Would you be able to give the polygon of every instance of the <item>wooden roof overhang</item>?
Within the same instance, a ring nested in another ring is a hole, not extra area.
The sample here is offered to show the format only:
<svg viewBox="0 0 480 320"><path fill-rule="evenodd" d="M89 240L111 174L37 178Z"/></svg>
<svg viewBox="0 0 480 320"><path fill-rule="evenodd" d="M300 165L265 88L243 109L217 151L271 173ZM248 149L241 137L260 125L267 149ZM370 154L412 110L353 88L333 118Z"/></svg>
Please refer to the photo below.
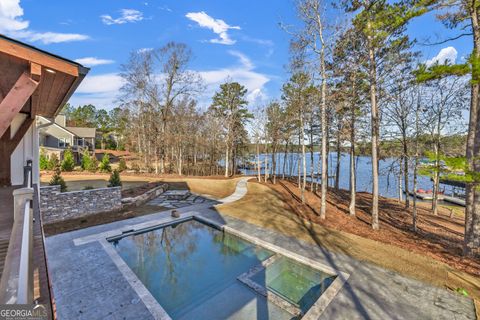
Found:
<svg viewBox="0 0 480 320"><path fill-rule="evenodd" d="M20 112L28 114L31 120L37 115L49 118L55 117L74 92L89 70L78 63L60 57L7 37L0 35L0 137L4 134L11 122L11 117Z"/></svg>
<svg viewBox="0 0 480 320"><path fill-rule="evenodd" d="M9 166L10 156L32 124L36 115L52 118L57 115L90 70L73 61L58 56L0 34L0 185L8 183L10 172ZM12 137L10 128L12 121L19 112L28 115Z"/></svg>

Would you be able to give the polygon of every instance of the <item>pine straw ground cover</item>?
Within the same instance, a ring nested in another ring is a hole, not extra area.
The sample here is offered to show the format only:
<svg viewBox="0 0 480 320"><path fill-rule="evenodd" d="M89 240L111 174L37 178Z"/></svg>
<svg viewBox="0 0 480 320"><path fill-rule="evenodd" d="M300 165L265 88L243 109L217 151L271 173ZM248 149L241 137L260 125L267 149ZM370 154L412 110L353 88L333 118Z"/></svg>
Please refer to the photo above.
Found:
<svg viewBox="0 0 480 320"><path fill-rule="evenodd" d="M248 194L237 202L216 206L220 212L262 227L268 228L296 238L322 246L331 251L344 253L357 259L370 262L399 273L431 284L455 290L459 288L465 289L472 298L480 299L480 262L472 259L467 259L461 256L461 243L463 235L463 220L457 217L450 219L448 210L441 210L439 217L431 216L424 203L419 210L419 232L415 235L411 230L411 210L405 210L404 206L391 199L380 198L380 231L373 231L370 226L370 208L371 194L359 193L357 197L357 217L348 216L349 195L347 191L329 191L327 209L327 217L325 221L320 220L318 214L320 206L320 197L312 192L306 193L306 204L302 204L299 200L300 193L297 186L290 182L284 181L275 185L248 182Z"/></svg>

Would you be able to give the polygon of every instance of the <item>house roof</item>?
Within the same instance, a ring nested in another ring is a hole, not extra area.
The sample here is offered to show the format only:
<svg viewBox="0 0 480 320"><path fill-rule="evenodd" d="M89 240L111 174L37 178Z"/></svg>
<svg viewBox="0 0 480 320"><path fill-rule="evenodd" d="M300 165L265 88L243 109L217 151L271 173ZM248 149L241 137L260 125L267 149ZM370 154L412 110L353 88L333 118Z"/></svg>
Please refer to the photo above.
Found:
<svg viewBox="0 0 480 320"><path fill-rule="evenodd" d="M96 134L96 128L78 127L66 127L66 129L74 134L79 137L84 138L95 138Z"/></svg>
<svg viewBox="0 0 480 320"><path fill-rule="evenodd" d="M73 61L69 60L0 34L0 68L2 75L0 78L0 98L5 97L15 84L24 73L39 84L35 91L22 108L20 112L28 113L32 116L39 115L51 118L60 112L61 108L69 99L88 72L90 70Z"/></svg>
<svg viewBox="0 0 480 320"><path fill-rule="evenodd" d="M72 135L73 136L75 136L83 138L95 138L96 136L96 128L82 127L64 127L56 122L51 122L51 124L45 128L48 128L49 126L54 126ZM39 115L39 119L40 123L46 124L50 122L49 120L44 117L40 116Z"/></svg>

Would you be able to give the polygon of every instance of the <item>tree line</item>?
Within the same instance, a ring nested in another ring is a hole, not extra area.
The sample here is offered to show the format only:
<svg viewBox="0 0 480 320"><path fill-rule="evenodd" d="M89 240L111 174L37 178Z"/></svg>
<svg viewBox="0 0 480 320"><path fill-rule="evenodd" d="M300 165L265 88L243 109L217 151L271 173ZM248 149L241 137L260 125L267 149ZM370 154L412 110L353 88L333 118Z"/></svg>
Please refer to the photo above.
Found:
<svg viewBox="0 0 480 320"><path fill-rule="evenodd" d="M298 0L295 5L299 23L295 26L281 24L282 28L291 35L289 77L282 87L281 97L262 105L250 106L246 98L247 91L242 84L227 79L217 90L208 109L201 110L197 99L205 88L200 75L189 68L193 52L184 44L171 42L158 49L132 52L121 73L124 83L118 99L119 108L109 117L123 148L137 152L141 162L150 172L163 173L230 176L236 173L239 161L254 146L257 179L276 183L279 174L292 176L283 162L283 168L277 168L276 159L280 151L287 160L288 153L299 152L297 170L294 174L304 201L306 188L319 191L321 197L320 218L327 218L326 205L328 182L328 153L337 152L333 187L339 188L340 162L343 150L349 153L350 215L356 215L356 157L368 148L372 159L372 190L371 223L373 229L379 229L379 161L394 145L397 164L395 172L402 190L416 194L420 159L428 150L433 162L432 174L434 197L431 210L436 214L442 159L452 151L446 148L452 137L466 137L466 146L457 146L465 155L462 180L467 184L465 254L478 254L480 245L480 120L478 67L479 63L480 30L478 23L480 2L476 0L398 0L344 0L334 3L335 10L344 14L345 19L339 22L328 19L326 14L329 4L320 0ZM406 31L409 22L428 12L436 12L445 26L459 32L459 37L470 37L473 45L472 53L465 63L456 65L453 61L425 64ZM412 228L417 229L416 196L411 200L406 196L405 207L413 207ZM314 169L313 150L320 150L320 162ZM100 125L104 117L95 115L90 117ZM463 122L464 113L469 113L468 124ZM312 160L307 169L307 156Z"/></svg>

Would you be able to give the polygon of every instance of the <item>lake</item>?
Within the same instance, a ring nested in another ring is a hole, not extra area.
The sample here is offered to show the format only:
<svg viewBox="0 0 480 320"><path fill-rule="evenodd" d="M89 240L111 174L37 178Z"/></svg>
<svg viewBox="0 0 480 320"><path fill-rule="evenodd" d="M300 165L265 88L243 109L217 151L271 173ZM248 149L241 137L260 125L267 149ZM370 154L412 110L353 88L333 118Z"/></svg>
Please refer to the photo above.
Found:
<svg viewBox="0 0 480 320"><path fill-rule="evenodd" d="M398 198L398 184L397 175L399 166L396 158L388 158L383 160L379 161L379 194L385 197ZM356 166L356 173L357 191L372 192L372 165L370 156L355 156ZM349 176L350 156L346 153L342 153L340 163L340 188L349 190ZM293 176L297 176L298 172L298 158L301 162L301 153L292 153L287 156L286 168L286 173L292 172ZM330 178L329 183L330 187L334 185L334 180L336 161L336 153L330 153L328 161L329 165L328 174ZM427 189L433 189L433 185L430 177L424 176L418 176L418 188ZM277 175L281 175L283 171L284 153L279 153L276 158L277 160ZM314 152L314 172L321 173L321 165L319 168L319 162L321 159L319 152ZM307 179L310 180L310 153L306 154ZM266 155L268 155L269 169L271 173L271 154L260 154L260 158L263 164ZM242 173L252 175L257 174L256 170L241 169ZM441 189L445 188L447 194L453 190L450 186L441 185ZM413 174L410 174L409 184L411 189L413 189ZM252 155L251 161L255 160L255 155ZM260 172L264 173L264 167Z"/></svg>

